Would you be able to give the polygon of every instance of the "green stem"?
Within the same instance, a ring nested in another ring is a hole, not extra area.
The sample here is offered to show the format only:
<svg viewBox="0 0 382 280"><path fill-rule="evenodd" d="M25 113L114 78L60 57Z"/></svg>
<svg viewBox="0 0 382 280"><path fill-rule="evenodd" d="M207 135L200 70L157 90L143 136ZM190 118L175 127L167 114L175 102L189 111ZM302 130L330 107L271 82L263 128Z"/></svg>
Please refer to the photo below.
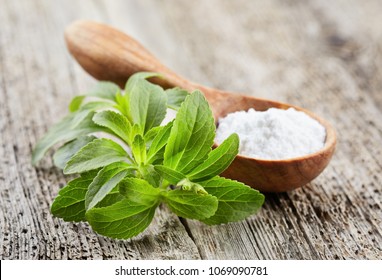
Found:
<svg viewBox="0 0 382 280"><path fill-rule="evenodd" d="M165 190L169 187L170 183L166 180L164 178L160 187L160 189Z"/></svg>

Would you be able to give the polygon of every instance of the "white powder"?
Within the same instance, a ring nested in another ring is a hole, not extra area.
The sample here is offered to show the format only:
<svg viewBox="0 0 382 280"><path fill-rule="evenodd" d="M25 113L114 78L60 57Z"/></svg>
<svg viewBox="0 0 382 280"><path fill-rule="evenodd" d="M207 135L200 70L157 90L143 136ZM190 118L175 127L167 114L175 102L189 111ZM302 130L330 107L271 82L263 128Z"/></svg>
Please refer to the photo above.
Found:
<svg viewBox="0 0 382 280"><path fill-rule="evenodd" d="M235 133L239 134L240 141L239 154L251 157L266 159L284 159L302 156L315 152L321 149L324 145L326 134L325 129L321 124L304 113L291 108L286 110L271 108L263 112L249 109L248 112L240 111L229 114L226 117L219 119L219 125L216 134L216 142L220 145L230 134Z"/></svg>

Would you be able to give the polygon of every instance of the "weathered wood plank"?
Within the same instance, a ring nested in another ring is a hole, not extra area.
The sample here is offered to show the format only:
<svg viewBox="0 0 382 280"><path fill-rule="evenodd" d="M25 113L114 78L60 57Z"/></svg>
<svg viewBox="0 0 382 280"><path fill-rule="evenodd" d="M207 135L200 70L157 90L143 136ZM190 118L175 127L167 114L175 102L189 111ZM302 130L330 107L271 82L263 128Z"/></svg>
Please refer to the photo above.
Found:
<svg viewBox="0 0 382 280"><path fill-rule="evenodd" d="M22 5L14 0L2 4L0 23L2 27L0 39L1 75L1 147L0 228L0 255L2 259L96 259L100 258L115 259L175 259L184 258L191 259L200 258L197 249L178 218L165 209L159 209L151 227L144 233L130 241L117 241L98 236L84 223L72 224L53 218L48 209L60 186L64 185L66 180L60 171L52 167L52 162L50 158L45 159L38 168L33 168L30 163L31 150L37 139L43 135L48 127L66 113L69 100L75 93L94 82L70 59L65 49L63 38L63 30L74 18L91 16L99 20L102 18L96 14L105 12L96 7L97 3L90 1L82 6L76 5L76 1L66 2L64 7L59 7L63 2L57 1L53 4L49 1L26 1Z"/></svg>
<svg viewBox="0 0 382 280"><path fill-rule="evenodd" d="M207 1L127 1L59 1L37 0L20 2L0 0L0 175L0 259L180 259L382 259L382 126L379 121L382 117L381 104L382 26L380 16L382 8L378 0L302 1L298 0L244 1L213 0ZM259 214L239 223L210 227L195 221L179 219L162 206L153 223L145 233L128 241L117 241L95 235L85 223L71 224L52 217L49 211L49 207L58 190L67 181L60 171L52 167L51 159L47 157L38 168L31 167L29 159L32 147L50 125L66 113L66 107L71 97L95 83L69 56L65 49L62 33L65 26L76 18L90 18L111 24L131 34L167 65L187 77L204 84L286 102L304 107L324 117L335 125L339 140L337 151L330 165L321 176L303 188L286 194L267 194L266 203Z"/></svg>
<svg viewBox="0 0 382 280"><path fill-rule="evenodd" d="M162 1L167 17L167 26L172 26L174 36L191 51L194 64L181 66L184 73L198 81L204 81L226 90L240 91L259 96L288 102L305 107L323 116L335 124L339 137L337 153L328 169L317 179L303 189L280 195L267 195L267 201L260 215L239 224L208 228L196 222L188 221L191 233L203 258L295 258L299 259L374 258L378 259L382 257L381 212L381 156L381 130L381 126L375 121L381 118L379 91L381 82L379 72L381 51L379 38L382 30L378 13L382 8L374 1L367 1L359 16L359 1L342 1L331 4L318 1L226 1L183 2L175 6L166 1ZM197 75L192 69L196 63L199 67Z"/></svg>

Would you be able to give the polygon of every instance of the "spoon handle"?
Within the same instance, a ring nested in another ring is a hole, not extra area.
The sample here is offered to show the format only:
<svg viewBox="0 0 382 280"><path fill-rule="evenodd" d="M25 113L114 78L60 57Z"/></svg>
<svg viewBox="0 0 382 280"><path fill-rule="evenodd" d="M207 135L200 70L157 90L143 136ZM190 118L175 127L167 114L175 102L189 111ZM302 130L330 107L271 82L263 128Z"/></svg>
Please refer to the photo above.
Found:
<svg viewBox="0 0 382 280"><path fill-rule="evenodd" d="M128 78L135 73L143 71L148 72L157 72L163 74L166 79L153 79L152 81L166 88L177 86L189 90L193 90L197 88L204 89L204 87L194 84L179 76L166 67L138 42L124 33L107 25L90 21L81 20L73 23L65 30L65 38L69 51L86 71L98 80L106 80L116 82L119 86L124 87Z"/></svg>

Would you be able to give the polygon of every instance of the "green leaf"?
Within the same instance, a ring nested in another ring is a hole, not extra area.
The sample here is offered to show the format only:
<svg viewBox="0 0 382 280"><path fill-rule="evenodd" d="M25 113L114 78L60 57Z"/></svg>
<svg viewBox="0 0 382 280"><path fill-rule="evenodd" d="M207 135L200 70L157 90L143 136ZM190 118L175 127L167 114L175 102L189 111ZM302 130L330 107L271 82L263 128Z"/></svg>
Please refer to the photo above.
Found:
<svg viewBox="0 0 382 280"><path fill-rule="evenodd" d="M71 129L75 127L84 119L91 113L94 112L101 110L108 109L112 108L115 105L109 101L94 101L85 104L79 108L80 109L75 112L74 113L74 117L70 125Z"/></svg>
<svg viewBox="0 0 382 280"><path fill-rule="evenodd" d="M136 162L139 164L144 163L146 160L146 148L144 140L142 136L138 134L135 137L131 147L132 153Z"/></svg>
<svg viewBox="0 0 382 280"><path fill-rule="evenodd" d="M166 193L165 192L164 199L169 208L177 215L184 218L203 220L208 218L213 215L217 209L218 203L217 198L211 195L207 194L199 194L192 191L178 190L173 190Z"/></svg>
<svg viewBox="0 0 382 280"><path fill-rule="evenodd" d="M142 80L146 80L150 78L158 77L159 78L163 78L163 75L159 73L153 72L138 72L134 74L128 79L128 80L125 87L126 94L130 94L131 91L134 90L137 85Z"/></svg>
<svg viewBox="0 0 382 280"><path fill-rule="evenodd" d="M162 126L152 127L144 136L144 139L146 143L147 145L147 143L151 143L152 141L156 136L163 128Z"/></svg>
<svg viewBox="0 0 382 280"><path fill-rule="evenodd" d="M70 221L77 222L85 220L85 196L87 192L89 186L93 180L97 173L97 171L92 171L81 174L81 177L75 179L69 182L68 185L61 189L58 195L55 199L51 207L51 211L54 216L61 218L65 221ZM115 188L96 205L96 207L103 207L108 206L126 198L120 194L118 188Z"/></svg>
<svg viewBox="0 0 382 280"><path fill-rule="evenodd" d="M86 211L94 207L108 195L115 187L128 173L128 169L135 169L130 165L123 162L116 162L102 168L89 186L88 190L85 197L85 205Z"/></svg>
<svg viewBox="0 0 382 280"><path fill-rule="evenodd" d="M48 133L40 140L39 140L34 149L32 155L32 163L35 165L44 155L51 147L60 142L67 142L72 140L80 136L86 135L91 133L104 131L105 132L109 132L109 130L105 128L99 126L95 124L92 120L93 114L90 114L83 119L76 127L69 129L75 114L70 114L55 125L49 129Z"/></svg>
<svg viewBox="0 0 382 280"><path fill-rule="evenodd" d="M208 104L202 93L199 91L195 91L186 98L178 112L174 122L164 154L164 165L185 174L187 174L202 163L206 158L211 149L215 135L215 128L213 116Z"/></svg>
<svg viewBox="0 0 382 280"><path fill-rule="evenodd" d="M99 98L113 101L114 102L110 104L114 104L115 101L116 103L116 95L120 93L120 89L117 85L110 82L100 81L102 82L98 82L94 88L86 94L77 96L73 98L69 106L69 111L74 112L80 109L82 104L83 104L84 99L88 96L96 97Z"/></svg>
<svg viewBox="0 0 382 280"><path fill-rule="evenodd" d="M84 201L87 190L89 185L92 181L96 173L95 171L81 174L81 177L75 179L69 182L67 186L66 186L60 190L51 207L51 211L54 216L62 218L66 221L72 221L77 222L85 219L85 205Z"/></svg>
<svg viewBox="0 0 382 280"><path fill-rule="evenodd" d="M128 81L125 88L126 96L129 100L129 106L132 122L139 125L143 134L144 134L152 128L161 124L166 114L166 95L161 87L153 84L147 81L146 78L158 76L158 74L152 73L139 73L131 76Z"/></svg>
<svg viewBox="0 0 382 280"><path fill-rule="evenodd" d="M120 93L117 93L116 98L116 103L115 108L120 112L132 123L132 120L130 114L129 106L128 101L125 97L125 96Z"/></svg>
<svg viewBox="0 0 382 280"><path fill-rule="evenodd" d="M151 205L159 203L160 194L160 190L157 188L155 188L145 180L137 178L125 178L119 185L119 189L120 193L130 200L142 204Z"/></svg>
<svg viewBox="0 0 382 280"><path fill-rule="evenodd" d="M167 106L172 109L177 110L178 110L185 99L189 94L189 92L183 89L177 88L178 87L174 88L168 89L164 92L167 94Z"/></svg>
<svg viewBox="0 0 382 280"><path fill-rule="evenodd" d="M170 168L162 165L157 165L156 164L155 169L165 180L167 180L170 184L175 185L180 181L186 177L181 173Z"/></svg>
<svg viewBox="0 0 382 280"><path fill-rule="evenodd" d="M93 118L93 121L97 124L101 126L109 128L114 134L130 145L131 145L130 136L132 128L130 123L128 119L126 117L119 113L112 111L101 111L103 112L96 113Z"/></svg>
<svg viewBox="0 0 382 280"><path fill-rule="evenodd" d="M85 95L82 95L74 97L69 105L69 108L70 112L74 112L78 110L82 104L82 103L86 96Z"/></svg>
<svg viewBox="0 0 382 280"><path fill-rule="evenodd" d="M91 142L85 146L74 155L68 162L64 169L64 174L80 173L91 170L106 166L112 163L117 162L125 161L129 158L126 152L120 145L109 139L102 138L100 139L96 139Z"/></svg>
<svg viewBox="0 0 382 280"><path fill-rule="evenodd" d="M86 213L86 218L94 231L105 236L118 239L128 239L137 235L146 229L152 221L157 205L146 205L125 199L124 199L112 205L101 208L93 208Z"/></svg>
<svg viewBox="0 0 382 280"><path fill-rule="evenodd" d="M162 182L162 179L159 173L155 170L153 165L147 165L139 167L139 171L143 179L144 179L153 186L157 188L158 187L159 187Z"/></svg>
<svg viewBox="0 0 382 280"><path fill-rule="evenodd" d="M120 92L120 88L115 84L111 82L105 81L101 81L96 84L96 85L92 90L86 93L86 95L110 100L115 101L116 99L116 95Z"/></svg>
<svg viewBox="0 0 382 280"><path fill-rule="evenodd" d="M134 124L132 127L131 133L130 135L130 139L134 139L136 135L141 135L141 129L139 125L138 124Z"/></svg>
<svg viewBox="0 0 382 280"><path fill-rule="evenodd" d="M102 208L93 208L86 213L86 217L89 223L96 232L109 237L121 239L127 239L136 236L145 229L146 229L151 222L160 198L159 191L158 189L154 188L145 181L135 178L128 178L119 184L120 191L126 198L110 206Z"/></svg>
<svg viewBox="0 0 382 280"><path fill-rule="evenodd" d="M239 138L237 134L232 134L220 145L215 149L209 153L207 160L193 170L187 177L192 181L202 181L207 180L219 174L225 170L231 163L234 159L238 152L239 144Z"/></svg>
<svg viewBox="0 0 382 280"><path fill-rule="evenodd" d="M65 166L72 156L77 153L80 149L95 139L97 138L93 136L80 136L80 137L72 141L67 143L56 151L53 158L54 162L55 165L61 169L64 169Z"/></svg>
<svg viewBox="0 0 382 280"><path fill-rule="evenodd" d="M154 138L147 153L147 163L151 163L155 162L158 158L163 158L164 149L166 144L167 144L173 123L172 121L160 129L157 134Z"/></svg>
<svg viewBox="0 0 382 280"><path fill-rule="evenodd" d="M125 199L125 197L119 193L118 186L118 184L104 199L95 206L97 208L106 207L114 204L124 199Z"/></svg>
<svg viewBox="0 0 382 280"><path fill-rule="evenodd" d="M213 224L218 224L239 221L257 212L264 202L264 195L257 191L242 183L232 180L220 177L217 177L205 182L200 183L208 193L216 197L219 202L217 211L213 216L207 219L203 220L204 223L212 225Z"/></svg>

